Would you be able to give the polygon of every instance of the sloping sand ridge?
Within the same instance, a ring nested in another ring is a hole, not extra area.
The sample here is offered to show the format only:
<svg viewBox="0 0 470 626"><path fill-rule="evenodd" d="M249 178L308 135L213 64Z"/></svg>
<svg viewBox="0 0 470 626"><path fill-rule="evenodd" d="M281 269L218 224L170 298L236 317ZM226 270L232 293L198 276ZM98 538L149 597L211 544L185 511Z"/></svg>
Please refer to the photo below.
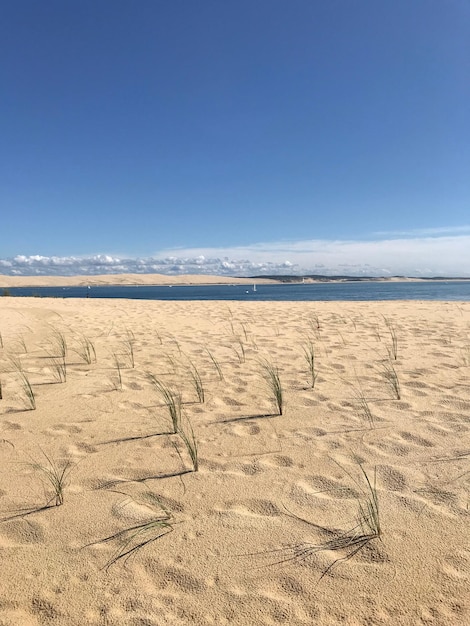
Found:
<svg viewBox="0 0 470 626"><path fill-rule="evenodd" d="M444 302L178 302L20 298L0 298L0 624L122 625L207 624L274 625L467 624L470 620L470 557L468 527L470 511L470 303ZM272 388L278 374L282 393L282 416Z"/></svg>

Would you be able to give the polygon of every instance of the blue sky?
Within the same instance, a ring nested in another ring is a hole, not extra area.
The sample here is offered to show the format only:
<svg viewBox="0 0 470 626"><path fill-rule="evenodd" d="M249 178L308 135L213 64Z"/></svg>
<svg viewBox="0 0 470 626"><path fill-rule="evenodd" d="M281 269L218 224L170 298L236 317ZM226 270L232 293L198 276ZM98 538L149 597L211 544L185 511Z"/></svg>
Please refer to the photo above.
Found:
<svg viewBox="0 0 470 626"><path fill-rule="evenodd" d="M0 23L0 128L0 273L73 273L131 271L254 273L275 272L452 274L470 276L470 0L462 0L184 0L6 0Z"/></svg>

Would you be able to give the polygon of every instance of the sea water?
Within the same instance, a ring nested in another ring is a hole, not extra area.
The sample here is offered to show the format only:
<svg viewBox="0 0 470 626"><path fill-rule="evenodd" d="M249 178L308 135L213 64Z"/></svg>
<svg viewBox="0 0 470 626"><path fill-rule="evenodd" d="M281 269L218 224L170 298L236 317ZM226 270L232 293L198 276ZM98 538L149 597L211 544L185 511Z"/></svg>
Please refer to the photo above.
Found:
<svg viewBox="0 0 470 626"><path fill-rule="evenodd" d="M224 300L247 301L368 301L391 300L423 300L470 301L470 281L432 281L417 282L368 282L364 281L293 284L263 284L249 285L131 286L53 287L32 287L8 288L5 293L15 296L28 296L66 298L113 298L159 300Z"/></svg>

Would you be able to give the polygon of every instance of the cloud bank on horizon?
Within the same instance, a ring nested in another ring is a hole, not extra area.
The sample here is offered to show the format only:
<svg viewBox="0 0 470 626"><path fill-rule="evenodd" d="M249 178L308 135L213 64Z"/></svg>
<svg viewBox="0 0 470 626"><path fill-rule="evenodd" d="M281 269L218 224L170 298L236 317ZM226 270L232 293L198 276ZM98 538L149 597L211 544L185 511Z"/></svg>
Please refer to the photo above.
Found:
<svg viewBox="0 0 470 626"><path fill-rule="evenodd" d="M19 276L44 275L88 275L130 273L158 273L170 275L189 274L240 276L287 274L305 275L310 274L363 276L387 276L402 275L422 277L439 276L470 277L470 226L452 229L425 230L382 239L355 241L343 240L310 240L263 243L232 247L184 248L163 250L151 257L133 258L103 254L87 256L64 256L18 255L11 258L0 259L0 274Z"/></svg>

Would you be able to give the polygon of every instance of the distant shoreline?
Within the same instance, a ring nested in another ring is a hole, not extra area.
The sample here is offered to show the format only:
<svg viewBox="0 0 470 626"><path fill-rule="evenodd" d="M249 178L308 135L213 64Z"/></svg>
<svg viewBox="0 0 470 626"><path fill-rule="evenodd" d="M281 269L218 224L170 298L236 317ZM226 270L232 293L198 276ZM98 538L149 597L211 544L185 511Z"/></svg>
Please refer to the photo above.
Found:
<svg viewBox="0 0 470 626"><path fill-rule="evenodd" d="M160 274L114 274L89 276L85 275L67 276L13 276L0 274L0 288L5 289L12 287L63 287L86 286L154 286L177 285L222 285L233 284L242 285L255 283L260 284L298 284L360 282L412 282L435 281L469 281L470 277L407 277L403 276L383 277L330 276L324 275L274 275L266 276L234 277L210 275L187 275L171 276Z"/></svg>
<svg viewBox="0 0 470 626"><path fill-rule="evenodd" d="M402 276L380 277L366 276L368 277L345 276L309 275L301 276L294 275L290 276L263 276L264 279L268 278L276 282L284 283L320 283L343 282L412 282L435 281L469 281L470 277L412 277ZM249 280L256 280L262 277L252 276Z"/></svg>

